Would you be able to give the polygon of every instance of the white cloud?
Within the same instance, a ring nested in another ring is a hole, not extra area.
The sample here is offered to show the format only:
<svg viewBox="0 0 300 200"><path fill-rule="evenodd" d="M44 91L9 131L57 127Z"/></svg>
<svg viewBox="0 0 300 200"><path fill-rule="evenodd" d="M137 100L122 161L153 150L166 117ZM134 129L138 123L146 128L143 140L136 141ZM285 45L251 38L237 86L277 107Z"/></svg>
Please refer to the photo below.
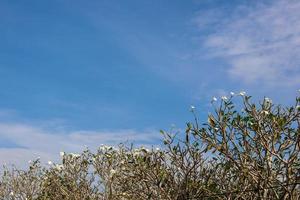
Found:
<svg viewBox="0 0 300 200"><path fill-rule="evenodd" d="M140 132L133 130L105 131L81 131L61 132L57 133L52 130L47 130L43 128L21 123L0 123L0 139L3 138L12 142L17 147L5 148L0 148L0 165L7 164L9 165L14 164L18 166L24 166L30 160L34 160L39 156L44 164L49 160L58 161L60 151L73 152L79 152L87 147L92 150L100 146L100 144L117 145L122 142L135 142L135 144L155 144L156 140L161 136L157 132L153 131L144 132Z"/></svg>
<svg viewBox="0 0 300 200"><path fill-rule="evenodd" d="M232 10L230 15L219 14L214 16L210 14L198 16L196 21L199 22L200 28L207 26L213 27L213 31L209 34L204 41L204 46L209 49L210 56L222 58L230 65L227 71L230 76L236 80L240 80L247 84L251 84L258 81L269 86L285 85L286 86L297 86L300 82L300 1L292 0L276 0L269 4L260 3L250 6L240 6ZM217 11L223 13L226 11L221 9ZM209 20L205 18L215 18Z"/></svg>

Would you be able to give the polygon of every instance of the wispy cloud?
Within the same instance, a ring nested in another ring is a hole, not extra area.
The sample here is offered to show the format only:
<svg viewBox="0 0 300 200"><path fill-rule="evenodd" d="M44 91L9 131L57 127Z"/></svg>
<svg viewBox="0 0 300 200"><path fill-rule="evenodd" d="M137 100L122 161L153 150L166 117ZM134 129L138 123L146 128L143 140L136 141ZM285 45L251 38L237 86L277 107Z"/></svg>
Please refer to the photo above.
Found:
<svg viewBox="0 0 300 200"><path fill-rule="evenodd" d="M300 2L295 0L275 0L271 4L263 3L256 3L255 5L239 6L231 10L219 9L199 14L196 20L200 29L209 28L209 35L204 39L203 46L209 49L209 56L225 59L229 67L226 72L235 80L239 80L249 85L259 82L267 86L272 87L280 85L289 86L297 86L300 82ZM215 16L211 13L220 13ZM230 13L232 14L225 14L225 12Z"/></svg>
<svg viewBox="0 0 300 200"><path fill-rule="evenodd" d="M0 123L0 139L3 138L15 144L15 147L0 147L0 165L7 164L14 164L18 166L22 166L30 160L40 157L44 163L48 160L58 160L60 151L73 152L79 152L87 147L92 150L98 147L102 144L113 145L117 145L122 142L134 142L139 145L144 145L155 144L160 136L158 132L152 131L139 132L135 130L100 131L74 131L57 133L52 130L47 130L43 128L21 123Z"/></svg>

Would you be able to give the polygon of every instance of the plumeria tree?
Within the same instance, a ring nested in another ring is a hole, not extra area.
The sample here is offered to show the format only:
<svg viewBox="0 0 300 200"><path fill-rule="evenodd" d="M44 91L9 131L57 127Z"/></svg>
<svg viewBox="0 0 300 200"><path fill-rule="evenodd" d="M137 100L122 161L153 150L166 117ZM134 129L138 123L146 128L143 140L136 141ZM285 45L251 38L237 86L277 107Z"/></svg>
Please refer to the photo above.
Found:
<svg viewBox="0 0 300 200"><path fill-rule="evenodd" d="M133 200L157 199L166 200L212 199L300 199L300 132L299 128L300 118L300 98L296 97L295 105L287 107L274 104L270 98L264 98L258 103L252 103L251 97L240 91L239 95L232 94L221 97L219 101L215 96L212 100L213 112L208 117L205 123L199 121L194 106L190 107L196 121L187 123L184 133L173 130L167 131L161 131L164 148L148 148L122 144L114 147L101 145L95 153L87 150L79 154L61 152L61 163L50 163L48 167L42 166L39 160L31 162L27 170L21 170L14 168L4 168L0 182L0 199L9 200L43 200L50 199L83 200Z"/></svg>
<svg viewBox="0 0 300 200"><path fill-rule="evenodd" d="M191 133L195 136L196 140L201 142L205 147L205 151L210 152L209 156L218 161L226 170L225 176L218 186L218 190L223 193L230 191L240 191L237 193L232 193L228 196L232 198L243 198L248 199L251 197L262 199L294 199L299 198L300 166L300 131L299 127L300 119L300 98L297 97L294 106L286 107L279 105L274 105L271 99L265 97L260 104L255 104L251 102L251 96L247 96L245 92L241 92L240 95L243 107L242 112L238 112L233 101L234 96L232 93L230 97L222 97L220 104L214 103L214 113L209 115L206 123L199 127L197 121L191 129Z"/></svg>

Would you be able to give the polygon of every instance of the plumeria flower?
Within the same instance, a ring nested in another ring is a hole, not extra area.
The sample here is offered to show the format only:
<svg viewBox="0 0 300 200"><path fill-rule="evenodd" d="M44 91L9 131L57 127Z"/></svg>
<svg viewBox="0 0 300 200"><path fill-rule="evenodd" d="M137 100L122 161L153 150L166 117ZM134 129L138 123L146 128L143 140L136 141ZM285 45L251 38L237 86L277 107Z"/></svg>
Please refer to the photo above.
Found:
<svg viewBox="0 0 300 200"><path fill-rule="evenodd" d="M264 100L268 103L272 103L272 100L271 99L266 97Z"/></svg>
<svg viewBox="0 0 300 200"><path fill-rule="evenodd" d="M141 153L140 149L134 149L133 155L136 156L140 156L141 154Z"/></svg>
<svg viewBox="0 0 300 200"><path fill-rule="evenodd" d="M113 177L114 175L115 173L116 175L116 170L112 169L110 171L110 175L108 176Z"/></svg>
<svg viewBox="0 0 300 200"><path fill-rule="evenodd" d="M133 156L137 157L138 156L141 154L140 152L136 151L134 151Z"/></svg>
<svg viewBox="0 0 300 200"><path fill-rule="evenodd" d="M190 107L190 111L193 112L195 110L195 106L191 105Z"/></svg>
<svg viewBox="0 0 300 200"><path fill-rule="evenodd" d="M220 98L224 101L228 100L229 99L225 96L223 96Z"/></svg>
<svg viewBox="0 0 300 200"><path fill-rule="evenodd" d="M139 149L147 152L151 151L150 150L142 146L142 147Z"/></svg>
<svg viewBox="0 0 300 200"><path fill-rule="evenodd" d="M114 148L111 146L103 145L103 143L100 147L100 150L106 151L111 150Z"/></svg>
<svg viewBox="0 0 300 200"><path fill-rule="evenodd" d="M239 94L239 95L244 96L246 95L246 92L245 91L241 91Z"/></svg>
<svg viewBox="0 0 300 200"><path fill-rule="evenodd" d="M74 158L79 158L80 156L80 154L78 154L70 153L69 155Z"/></svg>
<svg viewBox="0 0 300 200"><path fill-rule="evenodd" d="M106 151L106 147L103 145L102 144L99 148L99 149L104 151L105 149Z"/></svg>
<svg viewBox="0 0 300 200"><path fill-rule="evenodd" d="M265 109L269 109L270 108L272 104L272 100L269 98L264 98L264 105Z"/></svg>
<svg viewBox="0 0 300 200"><path fill-rule="evenodd" d="M56 165L55 168L59 171L61 171L63 169L63 165L59 164L61 165Z"/></svg>
<svg viewBox="0 0 300 200"><path fill-rule="evenodd" d="M267 115L269 114L269 112L265 110L261 112L264 114Z"/></svg>
<svg viewBox="0 0 300 200"><path fill-rule="evenodd" d="M230 92L230 95L233 96L236 94L234 92Z"/></svg>

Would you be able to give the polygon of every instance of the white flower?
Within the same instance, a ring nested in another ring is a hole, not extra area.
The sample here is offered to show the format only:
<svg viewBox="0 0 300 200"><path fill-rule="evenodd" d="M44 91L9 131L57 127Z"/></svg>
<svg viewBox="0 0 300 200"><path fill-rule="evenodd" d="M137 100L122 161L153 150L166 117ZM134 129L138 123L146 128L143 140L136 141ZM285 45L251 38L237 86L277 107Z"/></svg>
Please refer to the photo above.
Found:
<svg viewBox="0 0 300 200"><path fill-rule="evenodd" d="M218 128L214 128L215 131L218 131L220 129Z"/></svg>
<svg viewBox="0 0 300 200"><path fill-rule="evenodd" d="M48 165L52 165L53 164L52 161L48 161Z"/></svg>
<svg viewBox="0 0 300 200"><path fill-rule="evenodd" d="M270 112L263 110L265 111L262 111L263 114L268 115L269 113Z"/></svg>
<svg viewBox="0 0 300 200"><path fill-rule="evenodd" d="M9 195L12 196L14 196L14 192L12 190Z"/></svg>
<svg viewBox="0 0 300 200"><path fill-rule="evenodd" d="M113 175L116 174L116 170L112 169L110 171L110 177L111 177L115 176Z"/></svg>
<svg viewBox="0 0 300 200"><path fill-rule="evenodd" d="M79 158L80 156L80 154L78 154L70 153L69 155L73 158Z"/></svg>
<svg viewBox="0 0 300 200"><path fill-rule="evenodd" d="M246 95L246 92L245 91L241 91L239 94L239 95L244 96Z"/></svg>
<svg viewBox="0 0 300 200"><path fill-rule="evenodd" d="M65 153L66 152L60 152L60 156L63 157L64 157Z"/></svg>
<svg viewBox="0 0 300 200"><path fill-rule="evenodd" d="M141 155L141 153L140 149L134 149L133 155L136 156L137 156Z"/></svg>
<svg viewBox="0 0 300 200"><path fill-rule="evenodd" d="M234 92L230 92L230 95L233 96L236 94Z"/></svg>
<svg viewBox="0 0 300 200"><path fill-rule="evenodd" d="M195 106L191 105L190 107L190 111L193 112L195 110Z"/></svg>
<svg viewBox="0 0 300 200"><path fill-rule="evenodd" d="M223 96L220 98L224 101L228 100L229 99L225 96Z"/></svg>
<svg viewBox="0 0 300 200"><path fill-rule="evenodd" d="M103 143L100 147L100 150L105 151L111 150L114 148L111 146L103 145Z"/></svg>
<svg viewBox="0 0 300 200"><path fill-rule="evenodd" d="M218 98L214 97L213 96L212 101L217 101L217 99Z"/></svg>
<svg viewBox="0 0 300 200"><path fill-rule="evenodd" d="M264 107L265 109L269 109L271 107L272 101L270 98L264 98L264 102L262 103L264 103Z"/></svg>
<svg viewBox="0 0 300 200"><path fill-rule="evenodd" d="M133 154L134 157L135 155L135 157L140 155L141 153L137 151L136 150Z"/></svg>
<svg viewBox="0 0 300 200"><path fill-rule="evenodd" d="M160 151L160 148L156 148L156 151Z"/></svg>
<svg viewBox="0 0 300 200"><path fill-rule="evenodd" d="M264 100L266 101L264 102L271 103L272 103L272 100L271 99L266 97Z"/></svg>
<svg viewBox="0 0 300 200"><path fill-rule="evenodd" d="M63 165L56 165L55 168L59 171L61 171L63 169Z"/></svg>
<svg viewBox="0 0 300 200"><path fill-rule="evenodd" d="M142 146L140 149L147 152L150 152L150 150Z"/></svg>
<svg viewBox="0 0 300 200"><path fill-rule="evenodd" d="M106 150L106 149L104 145L102 145L98 148L101 150Z"/></svg>

